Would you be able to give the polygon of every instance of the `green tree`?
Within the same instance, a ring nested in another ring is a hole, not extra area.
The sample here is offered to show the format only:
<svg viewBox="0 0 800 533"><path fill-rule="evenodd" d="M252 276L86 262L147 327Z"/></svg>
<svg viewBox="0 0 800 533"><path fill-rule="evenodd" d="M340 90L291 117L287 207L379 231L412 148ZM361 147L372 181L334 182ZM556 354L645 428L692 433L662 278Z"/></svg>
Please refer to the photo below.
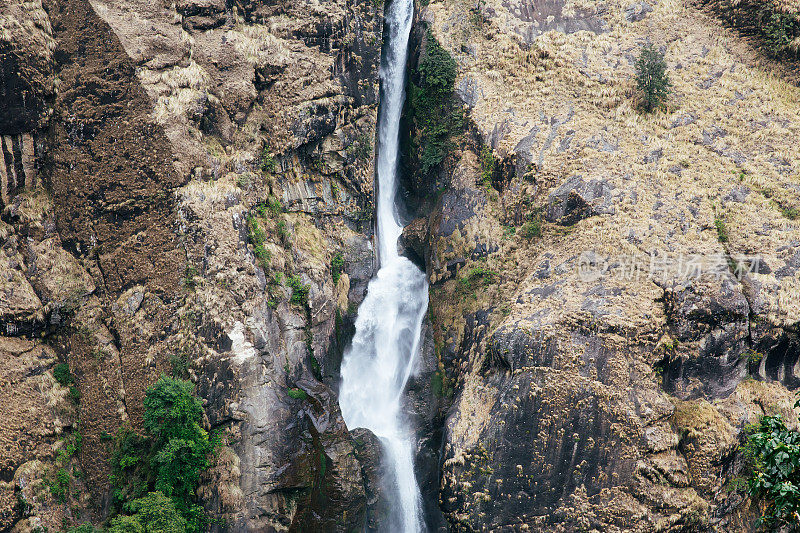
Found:
<svg viewBox="0 0 800 533"><path fill-rule="evenodd" d="M758 425L752 428L748 440L747 450L752 456L752 471L748 483L749 492L755 497L762 499L762 522L770 531L785 528L793 532L800 532L800 432L788 429L781 415L761 417ZM800 407L799 399L794 407Z"/></svg>
<svg viewBox="0 0 800 533"><path fill-rule="evenodd" d="M441 163L453 145L451 138L462 125L462 117L454 108L452 101L453 86L457 75L457 64L447 50L441 46L432 33L428 29L424 50L420 56L415 75L409 85L409 112L413 122L414 130L412 138L412 144L423 175Z"/></svg>
<svg viewBox="0 0 800 533"><path fill-rule="evenodd" d="M203 410L199 399L194 396L192 383L163 375L157 382L147 390L144 405L143 423L145 434L141 436L131 429L123 429L118 436L117 448L112 458L112 482L115 487L115 498L125 512L131 514L144 504L153 509L155 494L168 498L183 520L185 531L198 531L203 518L202 508L196 503L195 493L202 473L209 465L209 456L213 446L208 434L202 427Z"/></svg>
<svg viewBox="0 0 800 533"><path fill-rule="evenodd" d="M664 106L672 91L672 85L666 70L666 64L663 54L658 51L651 45L647 45L642 50L635 64L637 88L641 99L641 108L648 113Z"/></svg>
<svg viewBox="0 0 800 533"><path fill-rule="evenodd" d="M112 521L109 533L184 533L191 530L182 514L177 510L172 499L159 492L150 492L144 497L132 501L125 506L126 511L132 514L115 517Z"/></svg>

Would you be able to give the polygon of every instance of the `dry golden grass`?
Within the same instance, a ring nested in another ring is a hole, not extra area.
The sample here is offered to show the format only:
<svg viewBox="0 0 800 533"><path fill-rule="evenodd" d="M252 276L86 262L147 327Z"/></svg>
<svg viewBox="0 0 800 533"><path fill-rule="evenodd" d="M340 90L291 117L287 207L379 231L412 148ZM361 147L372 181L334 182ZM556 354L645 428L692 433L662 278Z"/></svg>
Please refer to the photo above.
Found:
<svg viewBox="0 0 800 533"><path fill-rule="evenodd" d="M587 179L604 179L614 187L616 213L583 221L569 237L520 254L520 262L532 264L531 255L549 251L564 259L585 249L606 250L609 255L657 250L691 254L758 254L771 266L781 267L789 257L779 250L785 243L800 239L800 224L783 216L777 205L800 207L800 176L796 162L800 160L800 90L772 71L758 66L759 57L742 39L688 1L664 0L641 22L631 23L624 19L625 1L608 1L605 19L610 31L599 34L582 31L568 35L550 30L526 45L522 36L530 25L515 16L502 1L486 1L497 15L472 34L469 44L475 55L462 52L463 26L470 23L468 6L455 1L430 4L435 36L457 57L461 80L468 78L478 84L480 97L469 113L486 140L500 123L506 131L494 148L498 156L512 155L521 139L533 134L532 158L538 166L537 180L554 186L575 173ZM675 93L666 110L645 117L635 110L634 60L647 40L664 49ZM780 278L758 274L754 276L763 286L770 320L783 325L800 320L800 279L794 276ZM640 321L643 296L649 292L648 282L619 285L630 293L631 310L625 307L624 298L613 305L620 314L604 319L630 325ZM730 242L722 247L714 229L715 211L729 218ZM732 190L745 185L751 190L742 204L725 200ZM660 149L664 153L658 161L645 164L644 157ZM580 303L583 289L574 289L575 303ZM635 246L626 240L631 232L638 238Z"/></svg>

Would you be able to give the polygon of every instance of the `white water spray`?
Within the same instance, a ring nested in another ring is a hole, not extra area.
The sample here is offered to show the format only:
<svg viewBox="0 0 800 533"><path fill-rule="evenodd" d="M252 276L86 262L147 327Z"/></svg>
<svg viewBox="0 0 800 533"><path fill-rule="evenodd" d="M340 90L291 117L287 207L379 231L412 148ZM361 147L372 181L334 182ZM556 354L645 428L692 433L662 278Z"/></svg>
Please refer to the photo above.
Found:
<svg viewBox="0 0 800 533"><path fill-rule="evenodd" d="M392 477L390 491L394 506L394 519L399 523L386 525L389 532L416 533L424 529L421 508L421 498L414 472L414 437L407 425L402 409L402 398L418 352L421 326L428 303L427 277L412 262L398 253L397 242L403 230L396 204L400 118L404 100L404 76L413 11L413 0L392 0L385 14L389 35L380 73L383 97L378 127L378 146L377 177L378 182L377 227L379 270L368 286L368 294L358 310L353 341L342 362L339 401L344 419L349 429L360 427L369 429L382 440Z"/></svg>

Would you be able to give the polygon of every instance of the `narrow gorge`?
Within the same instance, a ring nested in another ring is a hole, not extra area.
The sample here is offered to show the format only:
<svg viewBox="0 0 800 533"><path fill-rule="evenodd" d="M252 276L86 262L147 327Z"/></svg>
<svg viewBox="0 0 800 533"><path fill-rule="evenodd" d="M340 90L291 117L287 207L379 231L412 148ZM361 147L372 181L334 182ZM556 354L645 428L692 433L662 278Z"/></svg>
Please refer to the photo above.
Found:
<svg viewBox="0 0 800 533"><path fill-rule="evenodd" d="M800 7L796 0L175 0L0 0L0 501L0 533L372 532L796 532L800 526L800 42Z"/></svg>

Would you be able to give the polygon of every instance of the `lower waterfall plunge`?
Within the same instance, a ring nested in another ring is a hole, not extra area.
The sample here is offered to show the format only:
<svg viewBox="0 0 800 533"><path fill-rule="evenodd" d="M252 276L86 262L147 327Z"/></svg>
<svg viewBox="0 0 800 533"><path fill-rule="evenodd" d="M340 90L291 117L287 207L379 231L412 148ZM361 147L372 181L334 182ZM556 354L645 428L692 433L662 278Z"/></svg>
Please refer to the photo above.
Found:
<svg viewBox="0 0 800 533"><path fill-rule="evenodd" d="M397 242L403 228L395 202L397 187L400 118L404 101L404 77L413 12L413 0L392 0L386 11L388 38L380 71L383 98L378 125L377 196L377 230L379 270L368 286L368 294L358 310L352 346L345 352L341 368L340 407L348 428L365 427L381 439L392 478L387 489L393 504L392 523L387 525L388 531L418 532L426 529L422 518L420 493L415 476L413 463L415 443L402 411L403 394L417 357L422 322L428 305L428 288L425 274L409 260L398 253Z"/></svg>

